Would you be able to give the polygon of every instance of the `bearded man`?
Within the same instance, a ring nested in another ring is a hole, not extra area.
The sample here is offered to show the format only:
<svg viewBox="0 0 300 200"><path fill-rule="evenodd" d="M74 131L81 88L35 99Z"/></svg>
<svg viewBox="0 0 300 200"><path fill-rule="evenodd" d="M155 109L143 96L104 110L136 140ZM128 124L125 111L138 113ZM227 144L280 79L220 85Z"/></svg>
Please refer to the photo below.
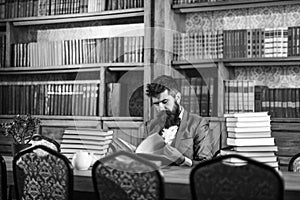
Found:
<svg viewBox="0 0 300 200"><path fill-rule="evenodd" d="M153 119L143 124L140 128L140 134L144 136L144 138L156 136L157 138L161 138L165 144L161 152L167 156L178 165L184 165L191 166L197 162L212 158L213 154L210 135L209 134L209 125L207 120L195 114L187 112L181 105L181 94L175 80L171 76L162 75L154 80L152 83L147 85L146 95L151 98L152 105L155 107L158 112L157 116ZM161 137L157 137L158 134Z"/></svg>

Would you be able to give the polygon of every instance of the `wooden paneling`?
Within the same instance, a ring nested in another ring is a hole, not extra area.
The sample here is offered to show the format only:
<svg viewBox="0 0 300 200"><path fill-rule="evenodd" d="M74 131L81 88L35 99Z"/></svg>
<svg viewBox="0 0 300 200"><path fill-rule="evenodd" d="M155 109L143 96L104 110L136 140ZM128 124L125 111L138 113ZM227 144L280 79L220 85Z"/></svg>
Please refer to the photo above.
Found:
<svg viewBox="0 0 300 200"><path fill-rule="evenodd" d="M4 156L12 155L12 149L11 145L13 140L12 139L10 136L5 136L0 133L0 154Z"/></svg>
<svg viewBox="0 0 300 200"><path fill-rule="evenodd" d="M272 135L275 139L277 147L278 145L278 150L277 155L279 159L279 165L281 170L287 170L288 163L292 156L300 152L300 125L299 120L281 120L283 121L276 120L272 120L271 124L272 134Z"/></svg>

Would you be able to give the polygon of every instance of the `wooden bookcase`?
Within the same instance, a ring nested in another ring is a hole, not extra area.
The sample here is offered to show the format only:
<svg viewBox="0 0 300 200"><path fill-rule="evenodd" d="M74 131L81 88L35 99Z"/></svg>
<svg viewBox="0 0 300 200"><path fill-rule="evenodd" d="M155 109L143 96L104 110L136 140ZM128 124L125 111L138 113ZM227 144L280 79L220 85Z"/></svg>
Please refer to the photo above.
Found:
<svg viewBox="0 0 300 200"><path fill-rule="evenodd" d="M143 51L145 40L145 27L147 23L145 7L148 7L140 0L125 1L130 4L125 10L117 7L103 10L93 10L92 12L55 14L39 16L35 13L27 16L21 9L7 17L0 16L0 33L6 37L5 66L0 67L0 79L1 89L6 90L7 97L1 96L2 103L0 118L1 122L9 121L17 114L25 114L30 113L40 118L42 122L40 132L59 141L65 128L74 127L83 127L109 129L118 129L117 134L124 134L123 139L137 132L138 125L144 120L143 106L144 102L143 92L144 78L144 60L149 59ZM125 111L112 115L108 115L108 103L107 96L109 84L116 84L127 85L122 88L122 92L130 94L131 96L113 96L112 101L121 103L117 106ZM99 1L88 1L93 2L112 4L118 2L114 0ZM41 95L45 102L41 103L35 100ZM131 140L132 144L137 144L140 139ZM56 12L55 8L49 7L52 11L46 10L46 12ZM16 6L17 1L6 6ZM99 52L95 53L96 44ZM120 126L112 125L111 123L120 124ZM19 9L25 6L19 4ZM0 92L5 96L5 90ZM124 123L129 127L124 129ZM139 105L134 105L137 100ZM136 98L131 100L132 95ZM135 92L139 88L139 93ZM117 102L116 97L120 98Z"/></svg>
<svg viewBox="0 0 300 200"><path fill-rule="evenodd" d="M158 76L164 74L171 75L176 78L185 80L192 89L191 81L201 77L203 81L212 80L207 89L214 91L207 96L210 107L206 116L211 122L212 131L224 133L224 120L223 115L225 111L224 104L224 80L238 80L246 77L236 74L241 72L248 74L254 70L266 70L261 74L253 74L246 79L256 80L260 84L272 83L274 88L283 87L275 84L282 83L283 78L290 78L284 83L292 83L292 87L299 87L299 82L290 81L299 78L300 54L286 57L228 58L224 57L220 58L174 59L174 53L178 47L174 46L174 35L180 33L220 30L240 30L287 27L300 27L300 22L296 19L300 14L300 2L295 0L284 1L274 0L239 0L206 2L193 0L152 0L143 2L143 8L135 8L84 13L10 18L0 19L0 32L6 34L6 47L5 58L6 68L0 68L0 82L14 81L18 82L33 81L44 81L73 80L77 78L81 80L99 80L97 108L97 116L77 116L37 115L43 120L42 131L51 136L55 131L62 134L64 128L69 126L92 127L98 127L108 129L118 129L119 136L134 144L138 143L140 139L136 132L140 122L149 120L154 114L148 98L144 96L143 100L139 99L138 106L143 106L143 115L138 117L129 115L125 105L125 111L107 111L107 85L118 88L120 83L130 82L131 86L127 93L134 94ZM138 24L143 23L143 62L137 62L96 63L80 64L53 65L45 67L13 67L12 53L14 48L12 44L35 41L38 31L69 29L92 26L97 27ZM298 124L299 119L290 118L274 118L275 137L281 137L280 141L296 141L300 133L295 130L291 132L282 130L275 125L283 123L287 126ZM300 151L297 147L291 152L282 147L279 154L286 160L296 151ZM1 115L2 122L11 119L12 114ZM131 95L122 98L129 102ZM120 116L114 116L113 112L121 112ZM282 79L278 79L278 73L283 73ZM281 132L290 136L283 138ZM272 77L277 77L276 81L272 81ZM285 160L282 164L286 166L287 162ZM297 141L294 146L300 146Z"/></svg>
<svg viewBox="0 0 300 200"><path fill-rule="evenodd" d="M224 103L225 99L224 80L254 80L256 85L263 85L274 91L280 90L297 91L294 96L289 97L292 105L289 109L295 108L296 115L289 114L284 117L280 115L271 114L272 124L272 134L275 138L279 149L278 153L280 168L286 170L289 159L294 154L300 151L298 138L300 133L297 129L292 127L298 127L299 123L299 99L297 95L300 85L296 79L300 75L297 73L300 63L300 54L296 53L291 55L285 56L276 55L273 51L273 56L268 57L262 56L253 57L239 55L231 57L226 56L220 57L199 58L191 57L179 59L180 55L167 61L159 60L169 67L166 71L174 75L179 73L187 79L195 76L210 77L217 78L216 83L213 88L214 90L212 111L210 118L216 117L220 120L226 111ZM300 15L299 8L300 4L299 1L256 0L252 1L248 0L238 1L213 1L175 0L169 2L172 9L164 8L170 12L170 21L165 28L170 29L174 36L169 38L167 33L163 37L170 41L164 43L169 45L166 49L173 48L174 53L178 52L178 44L176 35L181 34L190 38L198 36L202 32L223 31L223 36L225 31L243 30L244 31L255 29L271 29L275 30L281 28L292 29L300 26L299 22L293 18ZM284 105L283 100L277 98L275 94L269 105ZM245 47L241 45L229 50L238 52ZM245 37L237 34L232 36L231 40L238 41L235 37ZM298 48L299 38L294 41L296 46L291 48ZM288 35L288 49L290 46L290 35ZM223 54L224 52L225 39L223 38ZM268 108L264 111L274 112ZM299 51L287 49L287 51ZM289 70L293 73L285 73ZM296 30L295 37L298 37ZM249 72L254 72L251 76ZM264 72L261 75L259 71ZM156 0L155 3L160 4Z"/></svg>

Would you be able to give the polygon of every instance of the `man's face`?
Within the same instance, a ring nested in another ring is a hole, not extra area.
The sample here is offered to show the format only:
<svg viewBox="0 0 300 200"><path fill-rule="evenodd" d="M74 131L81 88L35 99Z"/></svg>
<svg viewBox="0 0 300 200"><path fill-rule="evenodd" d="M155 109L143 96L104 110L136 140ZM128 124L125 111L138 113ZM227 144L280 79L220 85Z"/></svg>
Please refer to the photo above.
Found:
<svg viewBox="0 0 300 200"><path fill-rule="evenodd" d="M154 105L159 113L158 113L161 117L162 120L164 120L164 127L167 128L168 128L173 125L177 125L178 123L180 111L180 107L178 99L180 99L180 97L176 96L175 98L169 94L168 90L166 90L160 94L157 98L152 98L153 105Z"/></svg>
<svg viewBox="0 0 300 200"><path fill-rule="evenodd" d="M156 108L158 112L165 111L174 111L175 106L176 108L175 103L176 101L174 97L170 95L168 90L165 90L165 91L161 93L156 97L152 97L152 102L155 107Z"/></svg>

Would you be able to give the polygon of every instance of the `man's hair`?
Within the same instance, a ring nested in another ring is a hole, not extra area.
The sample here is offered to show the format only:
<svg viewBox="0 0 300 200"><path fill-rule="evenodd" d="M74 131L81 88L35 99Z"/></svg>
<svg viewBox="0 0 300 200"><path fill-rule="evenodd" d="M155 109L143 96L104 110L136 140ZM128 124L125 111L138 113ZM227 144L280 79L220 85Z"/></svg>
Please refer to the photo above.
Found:
<svg viewBox="0 0 300 200"><path fill-rule="evenodd" d="M162 75L158 77L152 82L153 83L147 84L146 95L149 97L157 97L158 95L166 90L168 90L170 94L171 95L175 97L175 96L179 91L178 85L177 84L175 80L170 76L164 75Z"/></svg>

